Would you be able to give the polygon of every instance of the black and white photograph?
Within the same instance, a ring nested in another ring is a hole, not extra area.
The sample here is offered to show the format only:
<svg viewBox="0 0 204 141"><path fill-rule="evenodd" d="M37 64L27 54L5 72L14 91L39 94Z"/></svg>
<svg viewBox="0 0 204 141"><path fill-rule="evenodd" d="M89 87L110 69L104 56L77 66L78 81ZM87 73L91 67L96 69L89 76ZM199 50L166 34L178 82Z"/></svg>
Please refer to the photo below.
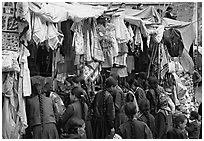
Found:
<svg viewBox="0 0 204 141"><path fill-rule="evenodd" d="M99 2L95 1L79 2L43 2L39 1L35 2L25 1L23 2L2 2L2 54L2 85L2 112L1 116L2 122L2 139L131 139L202 139L202 1L178 2L166 1L162 2L150 1L112 1Z"/></svg>

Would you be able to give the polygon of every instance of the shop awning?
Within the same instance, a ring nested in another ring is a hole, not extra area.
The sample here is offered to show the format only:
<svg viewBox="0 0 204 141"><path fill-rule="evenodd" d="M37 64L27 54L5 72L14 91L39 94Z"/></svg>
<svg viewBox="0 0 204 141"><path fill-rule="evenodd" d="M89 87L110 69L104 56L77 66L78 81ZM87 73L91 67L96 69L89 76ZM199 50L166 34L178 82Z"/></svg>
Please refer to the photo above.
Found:
<svg viewBox="0 0 204 141"><path fill-rule="evenodd" d="M47 3L45 3L29 2L29 9L38 15L39 15L45 19L47 21L55 23L65 21L68 19L72 19L73 21L78 22L84 19L96 17L94 18L97 18L102 15L107 8L102 6L97 6L85 5L77 3L72 3L70 4L62 2L58 2L52 3L53 2Z"/></svg>

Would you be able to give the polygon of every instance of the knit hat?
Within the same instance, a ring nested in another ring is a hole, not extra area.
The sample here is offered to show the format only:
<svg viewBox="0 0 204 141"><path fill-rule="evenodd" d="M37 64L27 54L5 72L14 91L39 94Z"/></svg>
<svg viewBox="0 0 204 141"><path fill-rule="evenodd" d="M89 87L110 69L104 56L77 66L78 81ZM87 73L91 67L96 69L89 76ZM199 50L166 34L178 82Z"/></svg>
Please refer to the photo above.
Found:
<svg viewBox="0 0 204 141"><path fill-rule="evenodd" d="M112 77L110 75L110 77L106 79L106 87L109 88L112 86L114 86L114 88L117 84L116 80Z"/></svg>

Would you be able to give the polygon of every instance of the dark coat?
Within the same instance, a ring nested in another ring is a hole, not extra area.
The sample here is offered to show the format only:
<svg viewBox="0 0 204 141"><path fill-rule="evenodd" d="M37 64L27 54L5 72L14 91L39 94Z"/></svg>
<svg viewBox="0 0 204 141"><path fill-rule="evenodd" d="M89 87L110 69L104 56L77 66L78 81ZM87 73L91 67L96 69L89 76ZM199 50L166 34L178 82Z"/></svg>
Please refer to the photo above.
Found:
<svg viewBox="0 0 204 141"><path fill-rule="evenodd" d="M151 139L153 138L152 135L151 131L148 126L144 122L136 120L137 119L133 119L134 131L135 131L134 134L135 139ZM130 121L128 121L124 123L119 127L119 135L124 139L131 139L131 130Z"/></svg>
<svg viewBox="0 0 204 141"><path fill-rule="evenodd" d="M149 113L148 116L149 114L149 118L150 126L148 126L150 129L152 133L153 137L155 137L155 133L156 135L155 130L156 130L155 127L155 119L153 115ZM137 119L144 122L148 125L148 121L147 117L143 114Z"/></svg>
<svg viewBox="0 0 204 141"><path fill-rule="evenodd" d="M37 125L41 124L40 113L40 107L39 100L38 96L36 96L27 100L27 115L29 127L30 125L31 127ZM54 111L54 104L51 98L46 97L43 95L42 94L43 110L43 122L46 123L56 123L56 121Z"/></svg>
<svg viewBox="0 0 204 141"><path fill-rule="evenodd" d="M140 103L140 100L145 99L146 99L146 94L144 90L140 87L137 87L135 92L134 93L137 100L137 103Z"/></svg>
<svg viewBox="0 0 204 141"><path fill-rule="evenodd" d="M65 125L64 128L66 133L70 133L71 135L71 132L73 132L73 130L81 126L85 123L87 117L88 107L85 103L84 105L84 109L85 119L82 119L82 107L80 101L77 101L73 103L68 106L65 112L62 116L62 124ZM72 133L73 134L75 133Z"/></svg>
<svg viewBox="0 0 204 141"><path fill-rule="evenodd" d="M193 121L192 123L187 124L186 130L188 131L188 135L189 139L198 139L199 138L199 134L200 130L199 132L199 126L197 121Z"/></svg>
<svg viewBox="0 0 204 141"><path fill-rule="evenodd" d="M170 129L167 133L167 139L185 139L186 138L184 134L181 130L176 128L174 128Z"/></svg>
<svg viewBox="0 0 204 141"><path fill-rule="evenodd" d="M122 108L125 103L125 95L121 88L118 86L116 86L116 89L112 94L114 102L115 110L115 118L114 127L117 132L119 128L119 127L121 124L121 117L122 119L121 115L122 111L123 113Z"/></svg>
<svg viewBox="0 0 204 141"><path fill-rule="evenodd" d="M113 99L112 95L107 91L102 91L98 93L97 93L94 99L92 107L93 107L93 117L92 121L93 137L96 139L105 139L109 134L110 136L110 130L115 127L114 126L115 112L115 111ZM104 106L105 104L105 108Z"/></svg>
<svg viewBox="0 0 204 141"><path fill-rule="evenodd" d="M33 138L40 139L55 139L59 138L59 137L56 126L56 121L54 111L54 104L51 98L46 97L43 95L42 94L43 116L43 127L41 123L40 108L39 100L38 96L36 96L27 100L27 104L26 108L28 121L28 124L33 132Z"/></svg>
<svg viewBox="0 0 204 141"><path fill-rule="evenodd" d="M173 124L172 119L172 113L169 111L162 109L161 108L158 112L156 117L155 118L155 122L156 134L156 138L159 139L166 139L167 137L167 131L172 128ZM168 111L168 115L167 113Z"/></svg>

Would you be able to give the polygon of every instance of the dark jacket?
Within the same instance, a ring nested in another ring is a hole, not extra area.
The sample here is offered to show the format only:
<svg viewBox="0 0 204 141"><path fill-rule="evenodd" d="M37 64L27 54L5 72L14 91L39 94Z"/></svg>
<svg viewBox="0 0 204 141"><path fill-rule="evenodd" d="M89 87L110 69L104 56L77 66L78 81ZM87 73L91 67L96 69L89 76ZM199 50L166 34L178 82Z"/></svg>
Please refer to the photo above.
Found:
<svg viewBox="0 0 204 141"><path fill-rule="evenodd" d="M152 133L153 137L155 137L155 119L153 115L149 113L148 116L149 114L149 118L150 126L148 126L150 129ZM148 121L147 117L143 114L137 119L144 122L148 125Z"/></svg>
<svg viewBox="0 0 204 141"><path fill-rule="evenodd" d="M115 119L114 126L116 131L118 130L120 125L121 125L121 114L122 110L121 110L123 106L125 103L125 95L121 88L117 85L116 88L117 89L113 92L112 93L114 103L115 109Z"/></svg>
<svg viewBox="0 0 204 141"><path fill-rule="evenodd" d="M184 134L181 130L176 128L174 128L170 129L167 133L167 139L185 139L186 138Z"/></svg>
<svg viewBox="0 0 204 141"><path fill-rule="evenodd" d="M148 126L144 122L136 120L137 119L133 119L134 129L135 133L134 131L134 135L135 139L151 139L153 138L152 135L151 131ZM119 127L119 135L124 139L131 139L131 130L130 121L128 121L124 123Z"/></svg>
<svg viewBox="0 0 204 141"><path fill-rule="evenodd" d="M85 121L87 117L88 106L85 104L84 103L84 108L85 120L82 119L82 107L80 101L77 101L73 103L68 106L65 112L62 116L62 124L65 125L64 128L67 133L71 132L69 131L76 128L74 127L77 127L82 126Z"/></svg>
<svg viewBox="0 0 204 141"><path fill-rule="evenodd" d="M92 123L93 135L95 139L105 139L110 133L110 129L114 128L115 111L113 99L112 95L107 91L99 91L101 92L97 93L94 99L92 107L93 107L93 116Z"/></svg>
<svg viewBox="0 0 204 141"><path fill-rule="evenodd" d="M169 111L162 109L160 109L157 114L155 118L155 122L156 134L156 138L159 139L166 139L167 137L167 131L172 128L173 124L172 119L172 113Z"/></svg>
<svg viewBox="0 0 204 141"><path fill-rule="evenodd" d="M199 126L197 121L194 121L188 124L187 125L186 130L188 131L188 135L189 139L198 139L199 138L199 134L200 130L199 132Z"/></svg>
<svg viewBox="0 0 204 141"><path fill-rule="evenodd" d="M137 87L135 92L134 93L138 104L139 102L140 104L140 100L145 99L146 99L146 95L144 90L140 87Z"/></svg>
<svg viewBox="0 0 204 141"><path fill-rule="evenodd" d="M27 100L27 113L28 123L30 126L31 127L36 125L40 125L41 124L40 107L38 96L36 96ZM46 123L56 123L56 121L54 111L54 104L51 98L46 97L43 95L42 94L43 110L43 122Z"/></svg>

